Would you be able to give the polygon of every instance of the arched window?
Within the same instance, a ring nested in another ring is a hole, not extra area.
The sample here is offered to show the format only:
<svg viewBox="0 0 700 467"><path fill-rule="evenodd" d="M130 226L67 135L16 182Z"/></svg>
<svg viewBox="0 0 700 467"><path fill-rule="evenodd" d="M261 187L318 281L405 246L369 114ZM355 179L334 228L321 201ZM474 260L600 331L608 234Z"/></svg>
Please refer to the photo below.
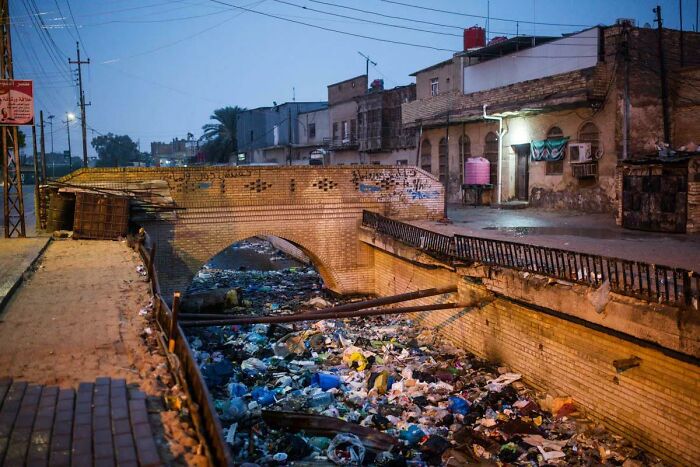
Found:
<svg viewBox="0 0 700 467"><path fill-rule="evenodd" d="M600 134L599 130L595 124L591 122L587 122L580 128L578 136L578 142L591 143L591 154L596 157L599 155L600 146L599 137L600 139Z"/></svg>
<svg viewBox="0 0 700 467"><path fill-rule="evenodd" d="M440 140L438 149L439 161L439 179L441 183L446 184L447 175L448 155L448 145L447 138L443 138Z"/></svg>
<svg viewBox="0 0 700 467"><path fill-rule="evenodd" d="M420 164L421 168L427 172L432 172L432 150L430 141L428 139L424 139L421 145L420 160Z"/></svg>
<svg viewBox="0 0 700 467"><path fill-rule="evenodd" d="M563 174L564 161L563 159L558 161L547 161L546 164L545 171L546 175L559 175ZM560 127L554 126L549 129L546 136L546 139L559 139L564 136L563 132Z"/></svg>
<svg viewBox="0 0 700 467"><path fill-rule="evenodd" d="M490 163L490 183L495 185L497 183L498 161L498 147L499 143L497 135L493 132L489 132L485 137L484 156Z"/></svg>
<svg viewBox="0 0 700 467"><path fill-rule="evenodd" d="M460 181L462 185L464 182L464 165L467 158L471 157L471 143L468 135L464 134L460 138L459 142L460 148Z"/></svg>

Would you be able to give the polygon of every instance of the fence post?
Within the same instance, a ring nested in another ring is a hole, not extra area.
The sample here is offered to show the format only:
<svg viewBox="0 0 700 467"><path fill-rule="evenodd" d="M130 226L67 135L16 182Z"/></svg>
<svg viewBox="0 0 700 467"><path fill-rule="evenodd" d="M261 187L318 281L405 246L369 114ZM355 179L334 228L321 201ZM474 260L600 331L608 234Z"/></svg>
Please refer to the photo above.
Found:
<svg viewBox="0 0 700 467"><path fill-rule="evenodd" d="M180 292L175 292L173 297L172 312L170 325L168 350L172 353L175 349L175 337L177 329L177 323L179 311L180 303Z"/></svg>
<svg viewBox="0 0 700 467"><path fill-rule="evenodd" d="M154 241L150 249L149 256L148 269L147 269L149 277L150 278L152 279L153 277L154 263L155 261L156 245Z"/></svg>

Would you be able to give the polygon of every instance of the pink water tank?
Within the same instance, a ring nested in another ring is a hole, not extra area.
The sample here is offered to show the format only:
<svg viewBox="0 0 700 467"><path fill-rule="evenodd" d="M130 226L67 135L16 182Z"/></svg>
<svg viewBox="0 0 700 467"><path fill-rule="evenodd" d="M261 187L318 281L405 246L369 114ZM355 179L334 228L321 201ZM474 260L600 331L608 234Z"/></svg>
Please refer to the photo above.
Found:
<svg viewBox="0 0 700 467"><path fill-rule="evenodd" d="M490 183L490 163L486 158L478 157L473 157L466 160L464 166L464 183L471 185L485 185Z"/></svg>

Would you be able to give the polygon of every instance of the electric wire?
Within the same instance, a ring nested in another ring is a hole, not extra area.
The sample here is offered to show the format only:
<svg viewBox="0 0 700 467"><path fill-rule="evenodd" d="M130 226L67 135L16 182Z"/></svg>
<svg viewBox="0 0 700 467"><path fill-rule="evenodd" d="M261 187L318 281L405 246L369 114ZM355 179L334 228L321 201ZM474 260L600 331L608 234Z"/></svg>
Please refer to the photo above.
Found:
<svg viewBox="0 0 700 467"><path fill-rule="evenodd" d="M490 21L497 21L517 23L548 26L569 27L591 27L591 25L583 24L555 23L512 19L470 14L428 7L392 0L378 0L385 3L394 4L407 7L412 8L436 12L460 16L483 19L487 19Z"/></svg>
<svg viewBox="0 0 700 467"><path fill-rule="evenodd" d="M412 43L401 41L380 38L336 29L296 20L273 14L239 6L219 0L208 0L212 2L259 15L305 26L317 29L349 36L381 42L390 43L394 44L441 51L453 52L458 52L458 50L450 49L422 44Z"/></svg>

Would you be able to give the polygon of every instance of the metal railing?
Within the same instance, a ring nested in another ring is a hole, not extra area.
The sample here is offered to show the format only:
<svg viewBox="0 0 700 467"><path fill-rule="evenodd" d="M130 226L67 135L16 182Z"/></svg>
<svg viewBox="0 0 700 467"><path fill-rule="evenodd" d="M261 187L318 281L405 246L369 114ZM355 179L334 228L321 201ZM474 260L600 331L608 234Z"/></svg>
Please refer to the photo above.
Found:
<svg viewBox="0 0 700 467"><path fill-rule="evenodd" d="M371 227L377 231L391 236L402 242L414 247L430 253L448 257L454 256L454 245L452 237L441 234L387 218L376 213L364 210L363 213L363 225Z"/></svg>
<svg viewBox="0 0 700 467"><path fill-rule="evenodd" d="M457 235L450 237L408 224L390 219L373 212L363 211L363 224L402 242L430 253L437 253L458 262L473 263L502 267L538 274L576 283L598 287L607 282L612 291L652 302L673 304L677 306L697 308L700 297L700 274L689 270L660 265L520 243L469 236Z"/></svg>

